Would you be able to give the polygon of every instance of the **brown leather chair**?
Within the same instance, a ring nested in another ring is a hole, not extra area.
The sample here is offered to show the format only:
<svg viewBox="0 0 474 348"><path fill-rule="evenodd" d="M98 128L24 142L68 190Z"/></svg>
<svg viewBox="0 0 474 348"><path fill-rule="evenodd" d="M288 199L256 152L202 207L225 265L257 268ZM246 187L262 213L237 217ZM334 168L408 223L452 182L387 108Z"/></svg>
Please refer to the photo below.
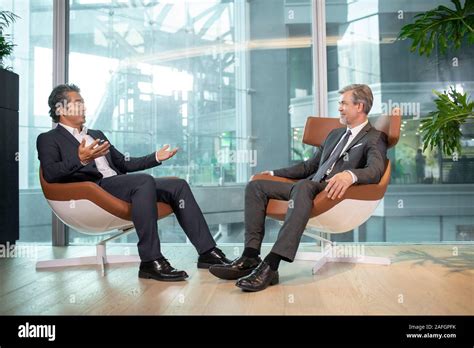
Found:
<svg viewBox="0 0 474 348"><path fill-rule="evenodd" d="M356 185L350 186L342 198L331 200L324 191L315 196L312 213L307 225L320 232L331 233L343 233L351 230L359 226L369 219L383 198L390 180L391 168L390 161L387 160L385 172L378 184ZM314 234L305 231L305 235L322 240L325 244L321 244L322 253L299 252L296 257L297 260L305 260L316 261L313 271L313 275L327 262L349 262L353 263L390 264L390 259L378 257L369 257L356 252L359 255L344 256L334 245L331 241ZM338 118L318 117L308 117L305 127L303 138L303 143L319 147L324 141L331 130L342 127ZM369 119L375 128L387 134L388 140L388 148L395 146L399 139L401 122L400 109L394 109L391 116L380 116L374 121L371 117ZM270 199L266 210L267 216L277 220L284 221L288 207L288 201ZM259 174L254 176L251 180L268 180L284 182L296 182L296 180L273 176Z"/></svg>
<svg viewBox="0 0 474 348"><path fill-rule="evenodd" d="M101 265L103 275L105 264L119 263L140 262L139 256L125 255L106 256L106 243L132 232L134 229L131 217L131 204L119 199L105 191L99 186L92 182L60 183L48 183L44 178L40 167L40 182L45 198L56 216L68 226L82 233L89 235L102 235L118 229L117 234L100 242L96 245L96 256L38 261L36 265L36 269L59 267L85 265ZM161 219L173 213L171 206L165 203L157 202L158 219Z"/></svg>

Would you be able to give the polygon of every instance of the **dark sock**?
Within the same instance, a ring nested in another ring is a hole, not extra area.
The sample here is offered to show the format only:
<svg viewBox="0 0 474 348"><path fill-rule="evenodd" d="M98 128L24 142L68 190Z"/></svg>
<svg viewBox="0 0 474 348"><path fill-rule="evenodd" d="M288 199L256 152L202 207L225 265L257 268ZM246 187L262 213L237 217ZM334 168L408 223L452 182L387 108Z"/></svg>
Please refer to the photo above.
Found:
<svg viewBox="0 0 474 348"><path fill-rule="evenodd" d="M200 254L200 256L203 256L212 252L216 247L212 247L212 248Z"/></svg>
<svg viewBox="0 0 474 348"><path fill-rule="evenodd" d="M265 257L264 261L269 264L270 268L274 271L277 271L281 260L282 260L282 257L279 255L271 252Z"/></svg>
<svg viewBox="0 0 474 348"><path fill-rule="evenodd" d="M156 261L161 261L165 260L165 257L163 256L160 257L154 260L148 261L141 261L142 264L149 265Z"/></svg>
<svg viewBox="0 0 474 348"><path fill-rule="evenodd" d="M243 256L251 258L257 258L259 256L260 252L259 250L249 247L246 247L243 252Z"/></svg>

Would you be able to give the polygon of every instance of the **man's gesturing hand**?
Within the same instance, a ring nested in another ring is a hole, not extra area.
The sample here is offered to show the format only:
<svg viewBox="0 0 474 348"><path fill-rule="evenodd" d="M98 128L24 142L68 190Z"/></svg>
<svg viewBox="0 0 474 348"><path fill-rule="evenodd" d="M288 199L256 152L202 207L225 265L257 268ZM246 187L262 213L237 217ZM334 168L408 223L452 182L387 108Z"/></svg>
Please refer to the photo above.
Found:
<svg viewBox="0 0 474 348"><path fill-rule="evenodd" d="M86 146L86 142L85 137L79 146L78 150L78 154L79 158L82 163L87 163L99 157L106 155L109 151L110 145L108 141L105 141L102 145L98 145L100 140L96 139L88 146Z"/></svg>
<svg viewBox="0 0 474 348"><path fill-rule="evenodd" d="M178 152L178 148L176 148L172 150L168 150L169 146L167 143L166 145L156 152L156 156L159 161L164 161L172 157Z"/></svg>
<svg viewBox="0 0 474 348"><path fill-rule="evenodd" d="M341 198L349 187L353 184L352 175L348 172L342 172L335 175L325 182L329 182L324 190L329 193L326 195L331 199Z"/></svg>

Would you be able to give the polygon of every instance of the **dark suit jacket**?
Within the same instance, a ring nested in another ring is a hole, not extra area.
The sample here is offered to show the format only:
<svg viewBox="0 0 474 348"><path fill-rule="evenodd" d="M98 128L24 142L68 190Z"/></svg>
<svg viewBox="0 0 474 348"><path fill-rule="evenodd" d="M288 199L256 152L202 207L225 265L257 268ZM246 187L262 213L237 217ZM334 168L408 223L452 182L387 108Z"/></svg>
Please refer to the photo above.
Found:
<svg viewBox="0 0 474 348"><path fill-rule="evenodd" d="M386 134L375 129L368 123L358 134L349 145L345 152L341 156L335 164L330 174L327 179L344 170L351 170L358 178L357 183L362 184L370 184L379 182L385 170L386 161L387 139ZM311 179L319 168L330 155L332 151L346 131L346 127L334 129L330 132L323 144L319 147L311 158L305 161L290 167L274 170L274 175L294 179Z"/></svg>
<svg viewBox="0 0 474 348"><path fill-rule="evenodd" d="M94 161L89 162L86 166L81 164L78 154L78 148L80 144L72 134L58 123L57 127L47 132L40 134L37 139L37 145L38 155L45 180L51 183L64 182L92 181L98 183L102 179L102 175L97 169ZM160 165L156 160L155 153L146 156L126 159L124 155L121 153L111 144L110 151L106 156L109 166L120 175L121 174L148 169ZM98 138L108 141L107 137L99 130L90 130L86 133L95 139Z"/></svg>

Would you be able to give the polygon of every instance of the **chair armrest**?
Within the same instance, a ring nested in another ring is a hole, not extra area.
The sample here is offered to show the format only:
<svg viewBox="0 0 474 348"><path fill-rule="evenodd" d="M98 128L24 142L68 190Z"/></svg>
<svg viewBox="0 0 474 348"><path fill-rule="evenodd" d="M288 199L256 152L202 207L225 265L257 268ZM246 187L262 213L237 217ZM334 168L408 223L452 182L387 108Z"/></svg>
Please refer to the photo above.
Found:
<svg viewBox="0 0 474 348"><path fill-rule="evenodd" d="M330 200L325 192L319 193L315 200L325 200L333 202L339 202L345 199L370 200L379 200L383 197L390 180L391 168L390 161L387 161L386 169L379 183L375 184L368 184L360 185L356 184L349 187L342 198L333 200ZM251 178L251 181L260 180L265 180L290 183L294 183L299 180L295 180L276 176L257 174Z"/></svg>
<svg viewBox="0 0 474 348"><path fill-rule="evenodd" d="M260 180L264 180L280 182L293 183L297 182L297 180L290 179L282 177L269 175L259 174L255 174L257 175L252 176L250 181Z"/></svg>
<svg viewBox="0 0 474 348"><path fill-rule="evenodd" d="M131 204L116 197L106 191L98 185L90 181L67 183L50 183L46 182L40 172L40 182L46 199L56 201L63 201L86 200L90 201L113 215L114 215L125 220L131 221ZM161 202L157 202L157 206L159 217L160 219L173 213L171 206Z"/></svg>
<svg viewBox="0 0 474 348"><path fill-rule="evenodd" d="M390 161L387 161L387 165L383 176L378 184L353 185L348 188L342 198L337 198L333 200L327 197L327 192L323 191L316 196L313 202L313 209L311 215L313 217L321 214L332 208L345 199L351 199L365 201L375 201L383 198L390 180L390 176L391 170ZM284 220L287 211L288 205L287 201L270 199L267 209L267 215L278 220ZM267 180L293 183L298 181L280 177L267 175L255 175L251 180Z"/></svg>

